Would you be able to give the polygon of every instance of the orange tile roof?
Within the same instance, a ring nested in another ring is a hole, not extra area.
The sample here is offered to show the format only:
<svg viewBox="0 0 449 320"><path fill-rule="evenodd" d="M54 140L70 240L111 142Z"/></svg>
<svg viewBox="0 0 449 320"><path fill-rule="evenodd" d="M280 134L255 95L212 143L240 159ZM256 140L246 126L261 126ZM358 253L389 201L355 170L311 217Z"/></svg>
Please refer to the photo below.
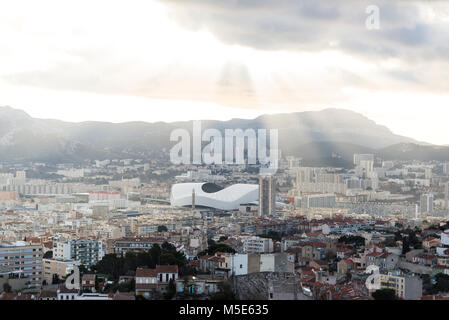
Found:
<svg viewBox="0 0 449 320"><path fill-rule="evenodd" d="M157 265L156 268L157 273L178 273L178 265Z"/></svg>
<svg viewBox="0 0 449 320"><path fill-rule="evenodd" d="M154 278L157 278L157 274L156 269L144 269L138 268L136 271L136 277Z"/></svg>

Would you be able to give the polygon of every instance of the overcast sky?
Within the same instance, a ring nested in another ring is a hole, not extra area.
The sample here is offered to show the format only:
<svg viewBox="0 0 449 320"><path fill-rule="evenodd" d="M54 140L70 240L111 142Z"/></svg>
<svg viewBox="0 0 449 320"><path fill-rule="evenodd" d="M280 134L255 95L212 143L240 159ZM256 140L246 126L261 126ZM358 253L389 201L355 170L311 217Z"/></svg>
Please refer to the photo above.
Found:
<svg viewBox="0 0 449 320"><path fill-rule="evenodd" d="M338 107L357 111L388 127L395 133L438 144L449 144L449 5L448 1L280 0L159 0L99 1L16 0L0 2L0 104L22 109L36 117L61 119L71 121L98 120L118 122L134 120L153 121L171 121L195 119L228 119L234 117L251 118L264 113L315 110ZM380 28L372 31L366 28L367 6L375 3L380 9Z"/></svg>

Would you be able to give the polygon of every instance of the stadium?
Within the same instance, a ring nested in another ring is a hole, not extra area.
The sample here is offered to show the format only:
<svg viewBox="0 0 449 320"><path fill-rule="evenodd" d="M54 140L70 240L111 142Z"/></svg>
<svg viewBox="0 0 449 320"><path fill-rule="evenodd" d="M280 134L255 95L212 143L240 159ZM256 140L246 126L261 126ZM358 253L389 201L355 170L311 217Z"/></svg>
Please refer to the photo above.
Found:
<svg viewBox="0 0 449 320"><path fill-rule="evenodd" d="M193 204L197 207L213 208L219 210L238 210L240 205L244 204L257 203L259 195L259 186L254 184L235 184L225 188L219 186L213 183L181 183L179 184L174 184L171 189L170 202L172 206L192 206Z"/></svg>

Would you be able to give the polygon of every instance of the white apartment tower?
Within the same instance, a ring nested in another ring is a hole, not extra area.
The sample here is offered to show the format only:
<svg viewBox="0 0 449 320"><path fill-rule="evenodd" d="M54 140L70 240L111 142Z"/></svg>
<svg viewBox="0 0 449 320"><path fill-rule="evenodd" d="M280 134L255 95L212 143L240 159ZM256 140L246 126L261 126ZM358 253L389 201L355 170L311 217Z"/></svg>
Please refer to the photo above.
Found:
<svg viewBox="0 0 449 320"><path fill-rule="evenodd" d="M424 194L421 196L420 203L421 213L433 213L433 204L434 198L433 194Z"/></svg>
<svg viewBox="0 0 449 320"><path fill-rule="evenodd" d="M444 195L445 203L444 201L445 205L445 209L448 210L449 210L449 182L445 184L445 190Z"/></svg>
<svg viewBox="0 0 449 320"><path fill-rule="evenodd" d="M360 166L362 161L374 162L374 155L372 154L354 154L354 165L356 166Z"/></svg>

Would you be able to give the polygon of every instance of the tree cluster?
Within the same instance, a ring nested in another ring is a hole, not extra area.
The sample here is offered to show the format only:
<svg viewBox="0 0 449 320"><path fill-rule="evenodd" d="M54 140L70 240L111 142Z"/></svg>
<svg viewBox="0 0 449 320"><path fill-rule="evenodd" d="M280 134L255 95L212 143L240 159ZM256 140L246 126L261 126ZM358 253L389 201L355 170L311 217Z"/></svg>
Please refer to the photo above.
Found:
<svg viewBox="0 0 449 320"><path fill-rule="evenodd" d="M434 286L434 292L438 292L436 293L443 292L449 292L449 275L443 274L444 273L440 273L435 276L435 278L436 282Z"/></svg>
<svg viewBox="0 0 449 320"><path fill-rule="evenodd" d="M340 237L338 241L340 243L344 243L350 245L352 245L356 247L360 247L365 245L365 238L364 238L360 236L345 236L347 235Z"/></svg>
<svg viewBox="0 0 449 320"><path fill-rule="evenodd" d="M118 280L119 277L123 275L134 275L137 268L154 268L158 265L177 265L180 267L186 266L187 260L183 253L177 251L175 247L166 242L161 245L155 244L149 250L137 253L133 252L129 252L122 256L115 254L108 254L103 257L103 259L96 264L93 269L98 273L104 274L108 275L111 279Z"/></svg>
<svg viewBox="0 0 449 320"><path fill-rule="evenodd" d="M206 250L204 250L198 254L198 256L202 256L207 255L211 256L215 255L216 252L233 253L234 255L235 251L235 250L231 247L223 243L211 243Z"/></svg>
<svg viewBox="0 0 449 320"><path fill-rule="evenodd" d="M212 296L211 299L212 300L224 301L225 300L237 300L237 299L229 283L226 282L218 284L218 287L219 291Z"/></svg>
<svg viewBox="0 0 449 320"><path fill-rule="evenodd" d="M378 290L372 293L372 297L376 300L398 300L398 299L393 289L380 289L382 290Z"/></svg>

